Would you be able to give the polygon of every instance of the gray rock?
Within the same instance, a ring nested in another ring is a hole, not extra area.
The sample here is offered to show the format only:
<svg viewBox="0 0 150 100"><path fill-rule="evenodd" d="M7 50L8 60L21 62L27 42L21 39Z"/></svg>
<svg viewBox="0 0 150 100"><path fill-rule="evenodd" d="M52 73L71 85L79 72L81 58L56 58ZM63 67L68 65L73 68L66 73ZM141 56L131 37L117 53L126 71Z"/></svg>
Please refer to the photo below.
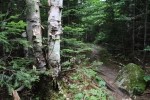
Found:
<svg viewBox="0 0 150 100"><path fill-rule="evenodd" d="M144 72L141 68L141 67L135 64L131 63L129 63L129 64L122 68L122 71L121 69L116 79L116 83L120 89L121 88L124 89L129 92L130 95L139 95L143 93L145 89L146 85L146 82L144 80Z"/></svg>

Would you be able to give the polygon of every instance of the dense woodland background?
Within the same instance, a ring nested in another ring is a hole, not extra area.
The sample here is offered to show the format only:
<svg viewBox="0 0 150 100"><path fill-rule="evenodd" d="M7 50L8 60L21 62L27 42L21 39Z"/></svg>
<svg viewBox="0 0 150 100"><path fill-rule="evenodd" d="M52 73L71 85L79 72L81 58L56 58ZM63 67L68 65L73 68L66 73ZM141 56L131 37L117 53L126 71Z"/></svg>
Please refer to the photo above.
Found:
<svg viewBox="0 0 150 100"><path fill-rule="evenodd" d="M64 0L63 15L62 17L63 33L61 36L61 62L62 70L76 68L75 65L80 65L84 62L91 62L99 60L104 63L112 61L117 63L121 63L126 64L130 62L140 65L144 68L147 73L147 69L150 65L150 15L150 0L108 0L104 1L98 0ZM28 92L21 96L27 97L25 96L27 95L34 98L33 93L35 93L35 89L33 87L37 88L34 83L37 83L40 79L42 73L43 76L43 72L40 72L32 67L33 59L26 57L26 52L25 48L32 48L31 44L27 40L27 39L21 35L26 31L26 5L24 0L0 0L0 87L0 93L1 97L10 97L6 94L11 94L12 89L17 89L23 85L27 88L23 91ZM49 9L48 7L47 0L41 0L40 9L41 15L41 19L43 38L43 53L47 52L46 48L47 46L46 42L47 40L47 25L48 13ZM98 51L97 47L98 48L102 48L103 50ZM45 76L49 73L44 73ZM93 100L98 100L96 99L90 99Z"/></svg>

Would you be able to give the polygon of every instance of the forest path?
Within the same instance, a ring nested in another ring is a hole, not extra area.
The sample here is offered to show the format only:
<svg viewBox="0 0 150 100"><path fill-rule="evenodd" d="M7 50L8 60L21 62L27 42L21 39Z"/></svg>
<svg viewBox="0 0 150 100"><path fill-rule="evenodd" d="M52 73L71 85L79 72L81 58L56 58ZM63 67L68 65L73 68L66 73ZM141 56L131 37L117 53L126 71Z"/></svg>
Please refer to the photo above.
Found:
<svg viewBox="0 0 150 100"><path fill-rule="evenodd" d="M117 65L113 64L110 64L106 65L102 65L104 66L100 67L99 73L100 72L102 78L106 81L108 89L110 90L110 95L111 95L113 96L115 100L132 100L126 93L121 91L117 86L115 83L115 80L119 71L119 67ZM137 97L133 100L150 100L150 94L147 94L147 92L150 93L150 90L148 90L141 96L135 96Z"/></svg>

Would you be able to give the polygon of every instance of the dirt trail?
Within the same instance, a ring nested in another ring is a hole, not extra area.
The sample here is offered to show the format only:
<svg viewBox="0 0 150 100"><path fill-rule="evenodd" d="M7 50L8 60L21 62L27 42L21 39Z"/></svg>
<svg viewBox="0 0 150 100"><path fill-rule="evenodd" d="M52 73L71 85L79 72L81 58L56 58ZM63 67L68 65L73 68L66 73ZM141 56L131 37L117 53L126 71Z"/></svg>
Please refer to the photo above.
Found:
<svg viewBox="0 0 150 100"><path fill-rule="evenodd" d="M116 100L132 100L126 93L121 91L114 82L117 75L119 71L119 67L116 65L113 64L109 65L104 65L101 67L100 68L101 77L106 81L107 85L107 86L109 89L111 94L114 98ZM136 98L134 100L146 100L150 100L150 93L149 95L150 91L148 90L146 91L145 92L142 96L136 96Z"/></svg>

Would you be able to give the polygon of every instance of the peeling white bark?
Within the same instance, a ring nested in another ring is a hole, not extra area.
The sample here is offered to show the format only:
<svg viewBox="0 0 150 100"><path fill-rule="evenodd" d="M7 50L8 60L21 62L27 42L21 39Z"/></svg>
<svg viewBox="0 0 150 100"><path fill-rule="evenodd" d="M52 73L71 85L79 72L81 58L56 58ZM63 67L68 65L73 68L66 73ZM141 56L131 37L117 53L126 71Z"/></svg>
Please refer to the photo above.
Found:
<svg viewBox="0 0 150 100"><path fill-rule="evenodd" d="M41 28L40 13L39 7L40 1L38 0L26 0L27 8L27 35L28 39L31 43L33 45L33 49L28 52L30 52L29 55L32 55L33 54L36 60L35 61L35 65L39 68L44 68L46 64L45 61L42 51L42 35Z"/></svg>
<svg viewBox="0 0 150 100"><path fill-rule="evenodd" d="M55 6L59 8L62 8L63 6L63 0L48 0L49 7L50 6Z"/></svg>
<svg viewBox="0 0 150 100"><path fill-rule="evenodd" d="M54 77L57 77L59 72L60 72L61 68L60 63L60 35L62 32L61 19L61 15L63 3L63 0L48 0L49 5L50 7L48 21L48 39L49 47L48 56L48 60L50 68L52 71Z"/></svg>

